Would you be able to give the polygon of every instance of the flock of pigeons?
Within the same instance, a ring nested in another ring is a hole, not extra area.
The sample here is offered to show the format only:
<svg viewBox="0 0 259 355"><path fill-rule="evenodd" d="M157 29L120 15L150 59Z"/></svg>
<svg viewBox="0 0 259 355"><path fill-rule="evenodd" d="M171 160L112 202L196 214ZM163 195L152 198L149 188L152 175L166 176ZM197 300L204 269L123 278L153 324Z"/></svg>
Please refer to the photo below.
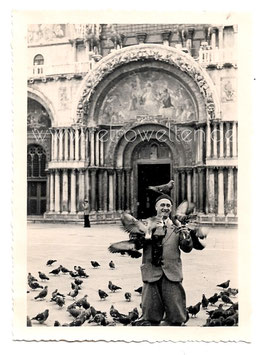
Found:
<svg viewBox="0 0 259 355"><path fill-rule="evenodd" d="M39 293L32 299L36 301L41 300L49 301L56 305L61 309L65 308L69 315L72 317L71 322L62 324L57 320L55 320L53 326L81 326L88 323L93 323L104 326L113 326L119 324L127 325L136 321L139 317L139 312L137 308L135 308L126 315L121 313L111 305L110 311L109 313L97 310L88 302L88 295L84 293L83 297L79 297L82 290L84 279L89 277L84 268L80 266L74 266L73 270L70 270L61 265L60 265L49 272L49 276L39 270L37 279L30 273L28 273L28 285L30 289L26 292L29 293L32 291L39 291ZM43 286L42 284L48 282L54 275L54 277L59 275L70 275L71 279L71 290L66 294L62 294L56 289L50 294L48 285ZM33 326L34 322L41 324L45 323L49 317L49 308L48 308L32 317L27 316L27 326ZM111 281L107 284L110 294L122 289L120 286L116 285ZM98 294L100 300L104 301L109 296L108 293L103 290L99 289ZM131 292L125 292L124 295L125 301L130 302L132 296ZM96 261L91 261L92 268L100 268L100 264ZM48 260L46 264L47 266L51 266L58 260ZM109 269L115 269L115 263L110 260L109 265ZM142 294L142 286L134 290L138 294ZM67 299L74 301L66 306Z"/></svg>
<svg viewBox="0 0 259 355"><path fill-rule="evenodd" d="M28 285L30 289L27 293L40 290L38 294L33 297L34 301L43 300L51 302L59 308L65 309L71 317L71 322L61 324L58 320L55 320L53 326L80 326L92 323L103 326L129 325L134 326L147 326L152 324L141 319L141 315L136 306L127 314L120 313L112 304L108 313L95 309L89 302L87 293L80 297L80 293L82 290L84 279L90 277L81 266L74 266L74 270L69 270L61 265L48 273L52 276L49 276L39 270L38 275L37 279L30 273L28 273ZM199 313L202 309L206 311L207 318L206 322L203 326L207 327L218 326L238 326L238 302L232 301L238 295L238 289L234 288L230 288L230 280L228 280L216 286L222 290L207 298L204 293L201 300L196 305L187 307L187 318L185 324L190 318L199 317ZM50 295L48 285L42 286L42 284L48 282L50 278L63 274L70 275L71 279L71 289L66 295L59 292L58 289L53 290ZM33 326L34 321L40 324L45 324L49 316L49 308L48 308L32 317L27 316L27 326ZM116 285L110 280L108 286L110 295L123 289L120 286ZM99 289L98 294L100 300L105 301L109 294L103 290ZM124 292L125 301L131 302L131 292ZM96 261L91 261L92 268L100 268L100 264ZM115 263L111 260L108 267L115 270ZM58 260L48 260L46 265L50 266ZM141 295L142 291L142 286L133 291ZM67 299L74 301L67 305Z"/></svg>

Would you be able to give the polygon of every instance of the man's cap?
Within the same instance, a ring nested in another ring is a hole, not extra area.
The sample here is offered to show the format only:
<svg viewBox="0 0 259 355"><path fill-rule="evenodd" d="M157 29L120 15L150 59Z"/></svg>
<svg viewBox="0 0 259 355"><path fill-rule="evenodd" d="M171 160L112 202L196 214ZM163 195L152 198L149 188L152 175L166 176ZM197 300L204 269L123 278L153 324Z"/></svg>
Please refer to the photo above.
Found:
<svg viewBox="0 0 259 355"><path fill-rule="evenodd" d="M161 200L164 199L166 199L170 201L173 206L173 201L170 196L166 194L164 194L160 195L156 200L155 203L156 203Z"/></svg>

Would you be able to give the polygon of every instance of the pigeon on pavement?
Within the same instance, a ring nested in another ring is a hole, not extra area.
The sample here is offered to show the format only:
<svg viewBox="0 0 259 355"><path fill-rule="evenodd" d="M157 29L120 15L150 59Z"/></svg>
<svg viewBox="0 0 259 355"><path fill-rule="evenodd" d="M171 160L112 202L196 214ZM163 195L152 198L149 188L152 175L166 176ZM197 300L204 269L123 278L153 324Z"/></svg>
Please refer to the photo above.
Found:
<svg viewBox="0 0 259 355"><path fill-rule="evenodd" d="M43 299L47 296L48 292L48 286L45 286L43 290L35 297L34 298L35 300L39 299Z"/></svg>
<svg viewBox="0 0 259 355"><path fill-rule="evenodd" d="M58 268L54 269L48 273L55 275L58 275L60 273L61 269L60 265Z"/></svg>
<svg viewBox="0 0 259 355"><path fill-rule="evenodd" d="M91 266L92 264L93 268L96 268L100 266L100 264L96 261L91 261Z"/></svg>
<svg viewBox="0 0 259 355"><path fill-rule="evenodd" d="M235 297L238 293L238 289L236 288L228 288L227 291L228 291L230 295Z"/></svg>
<svg viewBox="0 0 259 355"><path fill-rule="evenodd" d="M115 269L115 263L112 261L110 261L109 265L110 269Z"/></svg>
<svg viewBox="0 0 259 355"><path fill-rule="evenodd" d="M43 273L39 271L38 274L39 274L39 278L42 280L49 280L49 277L48 277Z"/></svg>
<svg viewBox="0 0 259 355"><path fill-rule="evenodd" d="M29 282L28 284L30 288L34 290L39 288L43 289L43 286L39 285L39 283L37 282Z"/></svg>
<svg viewBox="0 0 259 355"><path fill-rule="evenodd" d="M119 286L114 285L111 281L110 281L109 280L108 287L111 292L115 292L116 290L123 289Z"/></svg>
<svg viewBox="0 0 259 355"><path fill-rule="evenodd" d="M202 303L202 308L207 309L207 308L209 304L209 302L204 293L202 296L201 305Z"/></svg>
<svg viewBox="0 0 259 355"><path fill-rule="evenodd" d="M104 291L100 289L98 291L99 296L101 300L105 300L108 296L108 294Z"/></svg>
<svg viewBox="0 0 259 355"><path fill-rule="evenodd" d="M129 301L130 303L131 299L131 293L130 292L126 292L124 296L125 296L126 301Z"/></svg>
<svg viewBox="0 0 259 355"><path fill-rule="evenodd" d="M49 260L48 260L46 264L47 266L51 266L53 263L57 261L58 260L51 259Z"/></svg>
<svg viewBox="0 0 259 355"><path fill-rule="evenodd" d="M227 281L217 285L217 287L222 287L220 288L227 289L229 287L230 281L231 280L227 280Z"/></svg>
<svg viewBox="0 0 259 355"><path fill-rule="evenodd" d="M47 319L49 315L49 310L47 309L43 312L38 314L30 320L37 320L40 324L44 323Z"/></svg>
<svg viewBox="0 0 259 355"><path fill-rule="evenodd" d="M213 305L217 302L220 297L216 292L214 295L208 298L209 303L213 304Z"/></svg>
<svg viewBox="0 0 259 355"><path fill-rule="evenodd" d="M142 294L142 291L143 287L142 286L134 290L136 292L140 294Z"/></svg>
<svg viewBox="0 0 259 355"><path fill-rule="evenodd" d="M198 302L195 306L191 306L187 307L188 313L192 314L191 315L191 317L196 317L200 310L201 302Z"/></svg>

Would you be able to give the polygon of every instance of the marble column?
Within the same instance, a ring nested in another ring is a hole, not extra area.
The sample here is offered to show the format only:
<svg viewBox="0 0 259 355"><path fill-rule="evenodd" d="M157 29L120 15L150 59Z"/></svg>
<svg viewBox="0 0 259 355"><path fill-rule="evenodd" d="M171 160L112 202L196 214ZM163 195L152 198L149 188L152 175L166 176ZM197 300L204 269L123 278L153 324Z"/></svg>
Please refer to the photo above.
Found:
<svg viewBox="0 0 259 355"><path fill-rule="evenodd" d="M181 199L182 201L186 199L186 175L185 171L182 171L181 174Z"/></svg>
<svg viewBox="0 0 259 355"><path fill-rule="evenodd" d="M211 156L211 125L210 121L207 122L206 131L206 158L210 158Z"/></svg>
<svg viewBox="0 0 259 355"><path fill-rule="evenodd" d="M108 174L106 168L103 172L103 208L104 212L107 212L108 208Z"/></svg>
<svg viewBox="0 0 259 355"><path fill-rule="evenodd" d="M51 160L54 160L54 151L55 147L54 149L55 141L55 130L54 132L52 128L51 133Z"/></svg>
<svg viewBox="0 0 259 355"><path fill-rule="evenodd" d="M55 172L55 211L56 213L60 213L60 173L58 169L56 169Z"/></svg>
<svg viewBox="0 0 259 355"><path fill-rule="evenodd" d="M47 175L46 190L46 212L49 212L50 210L50 173L48 170Z"/></svg>
<svg viewBox="0 0 259 355"><path fill-rule="evenodd" d="M234 121L233 123L233 127L232 142L232 155L233 157L237 157L237 122Z"/></svg>
<svg viewBox="0 0 259 355"><path fill-rule="evenodd" d="M95 129L91 128L90 131L90 155L91 153L90 160L90 164L91 166L95 166Z"/></svg>
<svg viewBox="0 0 259 355"><path fill-rule="evenodd" d="M223 52L224 48L223 43L223 26L219 26L218 29L218 34L219 50L219 62L221 66L223 63Z"/></svg>
<svg viewBox="0 0 259 355"><path fill-rule="evenodd" d="M99 166L100 164L100 145L99 136L98 132L95 136L95 158L96 166Z"/></svg>
<svg viewBox="0 0 259 355"><path fill-rule="evenodd" d="M126 205L125 210L126 210L130 211L131 209L131 197L130 199L131 191L131 179L130 181L131 173L132 168L131 170L131 168L127 168L126 171Z"/></svg>
<svg viewBox="0 0 259 355"><path fill-rule="evenodd" d="M174 177L173 176L174 182L174 205L176 209L179 203L179 174L177 170L176 169L173 175Z"/></svg>
<svg viewBox="0 0 259 355"><path fill-rule="evenodd" d="M224 181L223 168L219 168L218 171L218 215L224 215Z"/></svg>
<svg viewBox="0 0 259 355"><path fill-rule="evenodd" d="M68 159L68 130L69 129L65 128L64 133L64 160L67 161Z"/></svg>
<svg viewBox="0 0 259 355"><path fill-rule="evenodd" d="M99 137L100 145L100 166L103 166L104 164L104 142L102 138L103 137Z"/></svg>
<svg viewBox="0 0 259 355"><path fill-rule="evenodd" d="M54 137L53 154L53 160L57 160L57 146L58 142L57 131L55 128Z"/></svg>
<svg viewBox="0 0 259 355"><path fill-rule="evenodd" d="M196 208L197 209L198 209L198 205L197 192L197 172L195 168L193 169L192 184L192 202L195 204Z"/></svg>
<svg viewBox="0 0 259 355"><path fill-rule="evenodd" d="M87 168L85 171L85 180L84 178L85 184L85 189L84 187L85 193L85 198L88 199L88 202L90 198L89 193L89 185L90 187L89 180L89 171ZM91 201L90 202L91 204Z"/></svg>
<svg viewBox="0 0 259 355"><path fill-rule="evenodd" d="M70 210L71 214L75 214L76 212L76 173L75 169L72 169L71 172L71 194L70 192L71 200L71 205Z"/></svg>
<svg viewBox="0 0 259 355"><path fill-rule="evenodd" d="M59 160L62 161L63 159L63 129L59 129L58 135L59 147Z"/></svg>
<svg viewBox="0 0 259 355"><path fill-rule="evenodd" d="M230 130L230 123L228 122L227 121L226 126L225 138L226 140L226 157L230 157L230 138L232 134L232 130Z"/></svg>
<svg viewBox="0 0 259 355"><path fill-rule="evenodd" d="M96 211L96 169L91 169L90 173L91 177L91 189L90 187L91 195L91 209L92 211Z"/></svg>
<svg viewBox="0 0 259 355"><path fill-rule="evenodd" d="M233 171L233 167L229 167L228 170L228 175L227 184L228 182L227 191L227 214L231 216L233 216L234 212L234 180Z"/></svg>
<svg viewBox="0 0 259 355"><path fill-rule="evenodd" d="M75 128L75 160L78 161L79 159L79 129L77 128Z"/></svg>
<svg viewBox="0 0 259 355"><path fill-rule="evenodd" d="M191 172L189 169L187 172L187 199L190 203L192 201L191 194L192 196L191 185Z"/></svg>
<svg viewBox="0 0 259 355"><path fill-rule="evenodd" d="M109 200L108 209L109 211L113 211L115 210L114 201L114 170L110 169L108 171L109 187Z"/></svg>
<svg viewBox="0 0 259 355"><path fill-rule="evenodd" d="M98 209L99 211L103 211L103 188L104 190L103 181L103 173L102 169L99 169L98 172Z"/></svg>
<svg viewBox="0 0 259 355"><path fill-rule="evenodd" d="M54 175L54 172L52 171L50 171L50 212L54 212L54 208L55 194L54 196L55 192Z"/></svg>
<svg viewBox="0 0 259 355"><path fill-rule="evenodd" d="M216 28L211 28L211 39L210 44L212 48L213 51L216 47Z"/></svg>
<svg viewBox="0 0 259 355"><path fill-rule="evenodd" d="M205 189L203 176L204 173L203 169L198 169L199 188L199 210L202 214L204 211L204 195Z"/></svg>
<svg viewBox="0 0 259 355"><path fill-rule="evenodd" d="M219 157L222 158L224 157L224 129L223 122L220 122L219 128L220 132L220 139L219 143L220 147L219 152Z"/></svg>
<svg viewBox="0 0 259 355"><path fill-rule="evenodd" d="M62 190L62 213L64 214L68 213L68 171L67 169L63 169L63 173Z"/></svg>
<svg viewBox="0 0 259 355"><path fill-rule="evenodd" d="M70 142L69 157L70 160L74 160L74 131L71 127L70 132L69 138Z"/></svg>
<svg viewBox="0 0 259 355"><path fill-rule="evenodd" d="M122 209L122 169L117 169L117 187L118 191L117 189L118 203L118 210L121 211Z"/></svg>
<svg viewBox="0 0 259 355"><path fill-rule="evenodd" d="M78 209L79 211L83 211L83 204L85 196L85 173L81 168L79 171L79 190L78 197L79 199L78 204L79 208Z"/></svg>
<svg viewBox="0 0 259 355"><path fill-rule="evenodd" d="M88 166L90 161L89 150L89 133L88 128L85 133L85 159Z"/></svg>
<svg viewBox="0 0 259 355"><path fill-rule="evenodd" d="M85 161L86 156L86 152L85 145L86 143L85 138L85 134L83 126L81 129L80 138L80 160Z"/></svg>
<svg viewBox="0 0 259 355"><path fill-rule="evenodd" d="M215 122L213 125L213 133L212 137L213 143L213 158L217 158L217 153L218 137L218 126Z"/></svg>
<svg viewBox="0 0 259 355"><path fill-rule="evenodd" d="M208 213L214 213L215 211L215 185L214 172L214 168L208 168L207 171L208 176L207 177L207 193Z"/></svg>
<svg viewBox="0 0 259 355"><path fill-rule="evenodd" d="M122 169L121 178L121 201L122 209L124 212L125 208L125 173L124 169Z"/></svg>

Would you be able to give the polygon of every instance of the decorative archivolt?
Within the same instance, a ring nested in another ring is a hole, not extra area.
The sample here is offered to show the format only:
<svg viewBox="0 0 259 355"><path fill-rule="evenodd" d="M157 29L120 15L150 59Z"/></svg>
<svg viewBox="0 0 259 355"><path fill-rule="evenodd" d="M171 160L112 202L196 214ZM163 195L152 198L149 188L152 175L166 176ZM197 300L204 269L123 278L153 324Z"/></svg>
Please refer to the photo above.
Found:
<svg viewBox="0 0 259 355"><path fill-rule="evenodd" d="M91 98L100 82L117 68L131 62L150 60L158 61L170 64L190 76L197 85L203 97L207 113L208 118L220 118L219 99L213 83L206 71L189 55L175 48L162 45L152 44L140 44L142 45L132 46L115 51L103 58L89 74L85 78L79 91L79 96L77 101L76 114L76 122L83 122L83 117L88 115L91 102Z"/></svg>

